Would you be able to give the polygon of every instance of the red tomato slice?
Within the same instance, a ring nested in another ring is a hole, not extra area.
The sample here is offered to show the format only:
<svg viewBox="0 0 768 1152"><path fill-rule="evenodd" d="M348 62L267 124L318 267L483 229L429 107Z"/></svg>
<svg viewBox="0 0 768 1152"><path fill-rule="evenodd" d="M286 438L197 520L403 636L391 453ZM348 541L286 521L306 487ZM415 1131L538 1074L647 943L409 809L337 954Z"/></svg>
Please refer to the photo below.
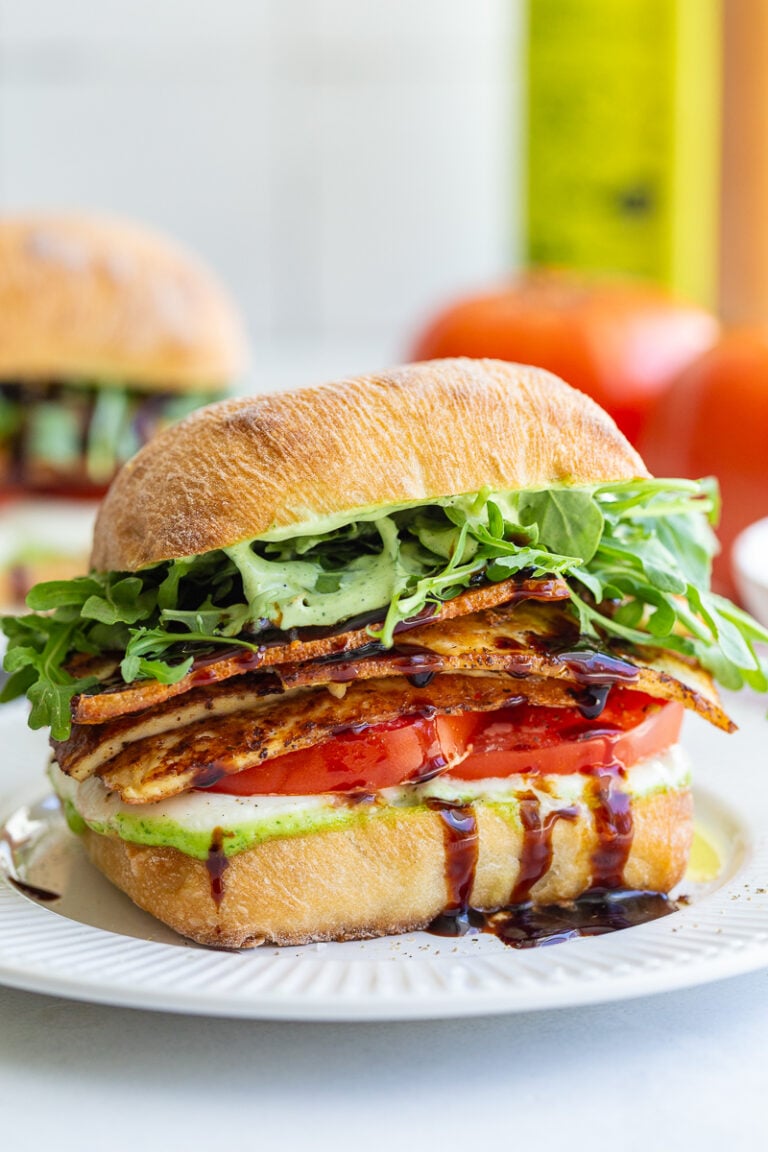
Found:
<svg viewBox="0 0 768 1152"><path fill-rule="evenodd" d="M394 722L343 732L324 743L272 759L221 780L208 790L239 795L302 795L329 792L375 791L407 782L423 781L442 774L471 780L525 773L570 773L620 762L626 766L665 749L678 740L683 713L681 704L663 704L641 693L616 687L599 719L587 720L576 710L521 704L486 713L403 717Z"/></svg>
<svg viewBox="0 0 768 1152"><path fill-rule="evenodd" d="M678 740L683 714L683 706L676 703L663 704L639 693L623 692L622 700L608 705L598 720L585 720L577 711L524 705L486 714L487 723L474 737L470 755L448 774L469 780L506 776L519 773L564 774L602 767L618 762L628 767L640 760L663 751Z"/></svg>

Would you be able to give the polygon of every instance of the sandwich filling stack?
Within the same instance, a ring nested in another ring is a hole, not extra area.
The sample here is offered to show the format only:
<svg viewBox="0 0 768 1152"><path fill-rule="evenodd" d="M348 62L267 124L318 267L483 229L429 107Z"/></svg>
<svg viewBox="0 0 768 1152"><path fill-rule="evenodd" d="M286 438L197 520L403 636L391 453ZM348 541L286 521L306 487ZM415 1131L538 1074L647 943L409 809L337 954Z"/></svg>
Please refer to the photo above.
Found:
<svg viewBox="0 0 768 1152"><path fill-rule="evenodd" d="M360 938L449 923L460 932L475 910L492 917L511 907L562 905L594 892L670 892L684 874L693 828L689 763L678 739L684 709L731 731L714 684L768 690L768 676L754 645L768 634L742 611L708 590L718 496L712 482L654 479L612 422L592 401L544 371L493 361L437 361L291 393L215 403L159 435L121 470L100 507L89 576L38 585L27 598L31 614L3 622L8 639L6 700L27 693L33 727L51 725L53 785L94 863L138 904L195 941L227 947Z"/></svg>

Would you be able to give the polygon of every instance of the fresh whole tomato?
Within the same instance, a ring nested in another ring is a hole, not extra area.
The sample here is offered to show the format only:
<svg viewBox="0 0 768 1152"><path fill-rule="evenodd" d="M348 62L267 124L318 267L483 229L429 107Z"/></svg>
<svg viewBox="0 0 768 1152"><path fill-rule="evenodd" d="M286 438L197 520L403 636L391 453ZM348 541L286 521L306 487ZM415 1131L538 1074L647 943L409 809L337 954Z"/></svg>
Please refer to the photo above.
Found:
<svg viewBox="0 0 768 1152"><path fill-rule="evenodd" d="M632 442L636 442L650 406L681 370L715 343L720 329L716 318L702 308L675 299L660 287L627 280L587 280L568 273L543 271L527 274L505 288L459 301L438 314L414 345L413 358L421 360L455 356L488 357L541 366L561 376L569 383L593 397L614 419Z"/></svg>
<svg viewBox="0 0 768 1152"><path fill-rule="evenodd" d="M683 709L678 703L662 704L641 693L617 687L600 717L588 721L574 708L550 708L523 703L485 713L404 717L398 720L343 733L321 744L271 759L220 780L208 790L239 795L273 794L304 795L321 793L374 791L443 774L469 780L506 777L518 773L570 773L607 766L618 761L627 766L666 749L678 740Z"/></svg>
<svg viewBox="0 0 768 1152"><path fill-rule="evenodd" d="M721 591L734 595L729 559L730 548L736 535L751 522L768 514L768 334L756 329L736 329L726 334L719 343L683 372L651 413L640 446L649 468L657 474L697 478L711 474L719 479L722 497L722 515L718 532L723 548L715 563L715 581Z"/></svg>

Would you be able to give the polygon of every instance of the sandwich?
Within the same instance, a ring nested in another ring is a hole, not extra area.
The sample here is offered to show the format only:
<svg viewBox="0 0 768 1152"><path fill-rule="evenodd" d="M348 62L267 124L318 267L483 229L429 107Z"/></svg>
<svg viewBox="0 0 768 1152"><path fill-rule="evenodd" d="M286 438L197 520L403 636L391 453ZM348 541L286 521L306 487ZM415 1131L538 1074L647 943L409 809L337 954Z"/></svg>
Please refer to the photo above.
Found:
<svg viewBox="0 0 768 1152"><path fill-rule="evenodd" d="M202 409L154 438L116 476L98 512L89 575L37 586L28 596L29 614L3 621L8 643L4 700L28 694L32 727L51 725L53 787L92 861L137 904L195 942L228 948L362 938L426 928L458 933L514 909L566 908L596 893L669 893L683 876L693 832L690 766L678 737L686 708L724 731L733 729L714 684L768 690L768 678L755 646L768 632L708 588L717 497L711 481L654 479L615 425L594 402L546 371L496 361L446 360L277 395L227 400Z"/></svg>
<svg viewBox="0 0 768 1152"><path fill-rule="evenodd" d="M188 253L144 228L118 221L77 215L23 215L0 218L0 498L5 503L0 523L0 567L6 587L0 589L3 603L17 603L32 583L49 576L74 576L85 569L97 502L118 470L155 432L222 395L244 368L245 344L240 322L228 297L208 269Z"/></svg>

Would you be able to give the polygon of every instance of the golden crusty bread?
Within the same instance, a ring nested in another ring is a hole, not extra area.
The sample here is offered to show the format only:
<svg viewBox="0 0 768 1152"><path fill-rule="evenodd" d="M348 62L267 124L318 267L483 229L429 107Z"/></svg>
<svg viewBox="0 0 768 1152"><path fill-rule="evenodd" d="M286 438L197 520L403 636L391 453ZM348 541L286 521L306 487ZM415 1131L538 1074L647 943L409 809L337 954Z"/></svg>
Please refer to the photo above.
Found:
<svg viewBox="0 0 768 1152"><path fill-rule="evenodd" d="M162 237L130 223L98 217L40 214L0 218L0 380L98 380L172 392L224 386L241 373L245 362L245 342L240 322L227 295L208 269L190 254Z"/></svg>
<svg viewBox="0 0 768 1152"><path fill-rule="evenodd" d="M140 846L86 829L83 834L88 854L97 867L136 903L181 934L206 945L240 948L266 941L284 945L392 934L425 927L444 910L448 896L443 823L438 813L420 808L392 812L347 828L274 839L232 857L223 874L223 897L217 905L207 865L172 848ZM622 879L626 888L667 892L683 877L692 836L692 799L689 790L667 790L632 801L634 836ZM471 896L472 907L488 910L505 905L518 878L523 837L520 827L490 806L475 805L479 839L479 854ZM585 809L577 820L558 820L553 829L551 867L530 893L535 903L543 905L574 899L589 887L592 855L598 842L591 814Z"/></svg>
<svg viewBox="0 0 768 1152"><path fill-rule="evenodd" d="M293 392L225 401L201 410L153 439L122 469L103 502L95 532L92 565L95 569L133 571L164 560L204 553L278 530L300 531L314 520L343 512L472 492L486 486L499 491L567 483L618 481L648 474L642 461L611 420L592 400L544 370L499 361L458 359L408 365L379 375L354 378Z"/></svg>

